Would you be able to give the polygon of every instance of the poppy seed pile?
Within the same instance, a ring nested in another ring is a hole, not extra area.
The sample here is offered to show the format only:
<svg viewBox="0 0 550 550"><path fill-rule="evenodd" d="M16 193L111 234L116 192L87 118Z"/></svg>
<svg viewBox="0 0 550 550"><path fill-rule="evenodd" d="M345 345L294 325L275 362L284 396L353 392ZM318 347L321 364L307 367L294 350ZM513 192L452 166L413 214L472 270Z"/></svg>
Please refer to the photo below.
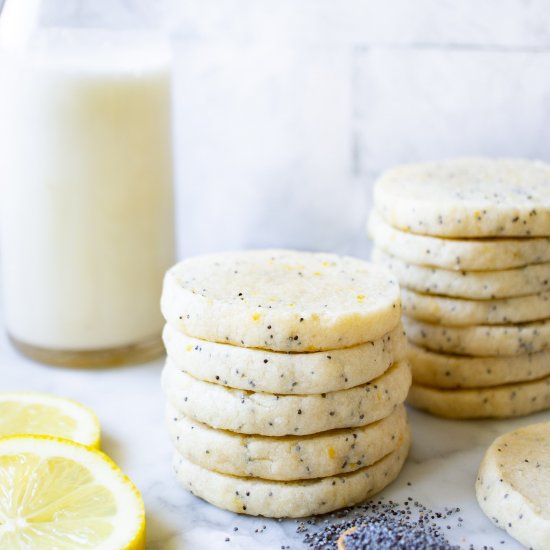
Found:
<svg viewBox="0 0 550 550"><path fill-rule="evenodd" d="M345 537L345 550L375 549L380 550L460 550L460 546L451 544L445 536L444 530L460 529L462 525L459 508L445 508L444 512L433 511L410 497L402 503L393 501L371 501L352 509L344 510L337 514L332 514L330 519L324 518L312 519L299 523L296 532L302 534L304 543L310 550L336 550L340 536L350 528L357 527L357 530Z"/></svg>

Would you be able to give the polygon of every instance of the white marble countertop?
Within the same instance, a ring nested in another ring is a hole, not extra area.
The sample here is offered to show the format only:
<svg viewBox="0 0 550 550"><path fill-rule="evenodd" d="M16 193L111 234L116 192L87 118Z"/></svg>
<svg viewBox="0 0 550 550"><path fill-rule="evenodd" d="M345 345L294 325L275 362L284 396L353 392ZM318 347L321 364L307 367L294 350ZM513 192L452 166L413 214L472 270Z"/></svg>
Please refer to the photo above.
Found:
<svg viewBox="0 0 550 550"><path fill-rule="evenodd" d="M109 369L74 370L44 366L28 361L17 354L2 335L0 339L0 389L45 391L77 399L95 410L102 422L103 448L125 471L142 492L147 512L148 548L161 550L216 549L278 549L287 545L292 549L306 548L296 531L296 520L278 521L240 516L214 508L179 488L172 474L170 461L171 449L163 422L163 399L159 382L162 360L147 364ZM458 528L456 516L447 521L454 527L445 533L451 542L467 549L471 543L477 549L486 546L516 550L522 547L490 523L477 506L473 487L478 465L485 449L496 436L517 427L550 418L549 412L509 421L451 422L411 410L410 417L413 429L413 447L405 468L398 480L379 496L403 502L409 496L431 508L441 510L445 507L459 507L463 525Z"/></svg>

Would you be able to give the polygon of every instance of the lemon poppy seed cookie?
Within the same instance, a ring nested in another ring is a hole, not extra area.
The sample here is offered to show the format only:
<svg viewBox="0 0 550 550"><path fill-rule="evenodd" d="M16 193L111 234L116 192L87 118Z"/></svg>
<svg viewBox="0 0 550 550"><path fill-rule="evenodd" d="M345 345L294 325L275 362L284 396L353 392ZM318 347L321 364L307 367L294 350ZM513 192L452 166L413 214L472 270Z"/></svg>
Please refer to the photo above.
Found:
<svg viewBox="0 0 550 550"><path fill-rule="evenodd" d="M415 345L410 343L408 355L414 382L421 385L447 389L470 388L479 388L534 380L550 376L550 350L535 353L511 356L491 357L472 357L438 353Z"/></svg>
<svg viewBox="0 0 550 550"><path fill-rule="evenodd" d="M390 269L402 285L403 324L410 344L408 354L414 379L408 402L434 414L456 418L513 417L550 407L547 379L550 375L550 200L550 164L525 160L469 158L397 167L383 175L375 184L375 208L368 225L368 231L374 241L373 261Z"/></svg>
<svg viewBox="0 0 550 550"><path fill-rule="evenodd" d="M503 356L518 355L543 351L550 348L550 319L528 323L507 325L480 325L453 327L428 323L403 317L403 321L409 340L413 343L435 351L461 355L480 356Z"/></svg>
<svg viewBox="0 0 550 550"><path fill-rule="evenodd" d="M382 419L392 413L406 398L411 381L410 367L407 362L398 362L380 377L363 385L345 390L311 395L280 395L239 390L199 380L179 371L168 360L163 373L163 387L169 403L183 414L217 429L225 429L242 433L276 436L291 435L306 435L328 430L360 426Z"/></svg>
<svg viewBox="0 0 550 550"><path fill-rule="evenodd" d="M270 437L240 434L223 430L216 430L183 415L169 406L167 412L167 421L175 449L186 459L206 469L242 477L256 477L264 479L279 480L313 479L351 472L372 464L398 448L408 430L405 407L401 405L385 419L361 427L324 432L308 436Z"/></svg>
<svg viewBox="0 0 550 550"><path fill-rule="evenodd" d="M359 526L356 526L349 528L342 532L337 541L337 550L347 550L346 546L346 542L350 543L349 542L349 537L356 533L359 528Z"/></svg>
<svg viewBox="0 0 550 550"><path fill-rule="evenodd" d="M298 517L326 512L359 502L385 486L397 476L408 453L410 435L404 404L411 382L411 370L407 360L407 341L401 321L400 291L396 278L384 267L337 255L280 250L259 250L212 255L184 260L166 273L160 307L167 322L163 335L168 358L161 378L167 402L167 422L175 451L174 466L181 485L214 505L241 513L277 517Z"/></svg>
<svg viewBox="0 0 550 550"><path fill-rule="evenodd" d="M524 427L499 437L491 444L481 463L476 484L476 497L481 508L494 524L505 530L523 545L534 550L547 550L550 539L550 421Z"/></svg>
<svg viewBox="0 0 550 550"><path fill-rule="evenodd" d="M442 237L503 237L507 236L530 237L550 235L550 165L538 161L505 159L464 158L437 162L400 166L386 172L376 183L374 193L375 208L385 220L393 226L411 232Z"/></svg>
<svg viewBox="0 0 550 550"><path fill-rule="evenodd" d="M400 300L397 280L384 268L352 258L326 254L279 250L261 250L220 254L187 259L172 268L166 274L161 302L162 311L167 321L186 334L209 341L288 352L307 352L349 347L380 338L398 325L400 314Z"/></svg>
<svg viewBox="0 0 550 550"><path fill-rule="evenodd" d="M531 414L550 407L550 377L528 382L483 388L469 389L446 390L427 387L413 384L408 397L408 402L414 407L443 417L461 419L488 418L507 418Z"/></svg>
<svg viewBox="0 0 550 550"><path fill-rule="evenodd" d="M401 324L379 339L352 347L321 352L301 353L283 353L210 342L187 336L167 324L164 329L163 338L170 360L174 366L198 379L236 388L261 392L285 394L313 394L341 390L363 384L381 375L395 362L405 358L407 343Z"/></svg>
<svg viewBox="0 0 550 550"><path fill-rule="evenodd" d="M542 293L518 297L489 300L473 300L425 294L402 288L402 311L408 317L432 323L440 323L444 325L457 326L473 325L478 324L484 325L522 323L550 318L550 290Z"/></svg>
<svg viewBox="0 0 550 550"><path fill-rule="evenodd" d="M379 492L396 478L401 470L406 458L410 443L408 432L397 449L372 465L347 474L316 479L296 481L270 481L257 478L243 478L211 471L196 465L176 453L174 457L174 467L178 481L193 494L221 508L248 515L272 517L289 517L293 518L325 513L356 504Z"/></svg>
<svg viewBox="0 0 550 550"><path fill-rule="evenodd" d="M534 264L550 262L550 237L511 239L483 238L462 240L421 235L400 230L386 223L377 212L373 211L369 216L368 233L378 248L409 263L452 270L482 271L503 270Z"/></svg>
<svg viewBox="0 0 550 550"><path fill-rule="evenodd" d="M477 299L481 300L531 295L550 290L550 262L511 269L498 271L453 271L410 264L374 248L372 255L372 260L386 267L395 273L401 285L412 290L429 294L445 295L451 297Z"/></svg>

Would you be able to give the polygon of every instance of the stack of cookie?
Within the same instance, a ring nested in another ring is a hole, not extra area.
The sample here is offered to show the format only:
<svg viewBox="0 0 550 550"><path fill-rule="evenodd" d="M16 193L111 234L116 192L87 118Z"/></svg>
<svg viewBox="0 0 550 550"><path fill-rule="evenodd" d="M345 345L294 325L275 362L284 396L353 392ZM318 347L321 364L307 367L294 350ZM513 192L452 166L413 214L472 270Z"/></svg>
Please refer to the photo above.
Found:
<svg viewBox="0 0 550 550"><path fill-rule="evenodd" d="M413 371L413 385L409 399L414 406L439 415L458 418L509 417L527 414L550 407L550 165L539 162L519 160L463 159L399 167L384 174L375 187L375 210L369 220L369 232L376 246L372 259L392 270L401 283L405 328L411 345L409 357Z"/></svg>
<svg viewBox="0 0 550 550"><path fill-rule="evenodd" d="M163 375L163 387L168 403L168 424L175 450L174 465L179 483L194 494L222 508L241 513L274 517L297 517L324 513L360 502L386 486L398 475L407 455L410 437L404 404L411 382L410 368L406 360L406 341L400 321L400 294L396 279L384 268L354 259L325 254L267 250L220 254L189 259L173 267L166 275L162 298L162 310L167 323L163 334L168 356Z"/></svg>

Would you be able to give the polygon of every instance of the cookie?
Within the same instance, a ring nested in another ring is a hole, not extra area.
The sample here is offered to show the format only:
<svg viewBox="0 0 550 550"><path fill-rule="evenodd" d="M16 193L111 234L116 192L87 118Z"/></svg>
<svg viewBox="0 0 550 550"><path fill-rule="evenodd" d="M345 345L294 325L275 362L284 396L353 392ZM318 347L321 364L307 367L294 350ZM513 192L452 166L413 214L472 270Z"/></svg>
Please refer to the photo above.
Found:
<svg viewBox="0 0 550 550"><path fill-rule="evenodd" d="M412 370L413 381L417 384L445 389L476 388L522 382L539 379L550 375L550 350L536 353L511 356L493 357L471 357L445 354L434 352L410 343L408 355Z"/></svg>
<svg viewBox="0 0 550 550"><path fill-rule="evenodd" d="M471 300L418 293L408 289L402 288L402 312L409 317L423 321L454 326L484 324L502 324L521 323L543 319L550 318L550 291L521 297L486 300Z"/></svg>
<svg viewBox="0 0 550 550"><path fill-rule="evenodd" d="M451 270L468 271L504 270L533 264L550 262L550 238L545 237L535 238L509 239L471 239L463 240L435 237L406 232L393 227L384 221L376 211L371 211L368 223L368 233L378 249L409 263Z"/></svg>
<svg viewBox="0 0 550 550"><path fill-rule="evenodd" d="M408 397L408 402L414 407L442 417L461 419L486 418L507 418L527 415L550 407L550 376L542 379L524 383L512 384L488 388L447 390L437 389L413 384Z"/></svg>
<svg viewBox="0 0 550 550"><path fill-rule="evenodd" d="M407 362L402 361L395 364L384 374L371 382L350 389L316 395L281 395L234 389L198 380L177 370L168 360L163 373L163 388L169 402L183 414L217 429L225 429L241 433L274 436L312 434L328 430L361 426L377 421L389 415L405 400L411 381L410 367Z"/></svg>
<svg viewBox="0 0 550 550"><path fill-rule="evenodd" d="M301 252L286 250L260 250L218 254L187 259L171 268L165 276L161 307L166 320L179 330L194 337L215 342L287 352L309 352L349 347L378 339L397 326L400 316L400 300L397 279L384 268L357 259L329 254Z"/></svg>
<svg viewBox="0 0 550 550"><path fill-rule="evenodd" d="M358 528L358 526L354 526L342 532L340 536L337 541L337 550L347 550L346 544L346 540L348 536L353 535L353 533L357 532Z"/></svg>
<svg viewBox="0 0 550 550"><path fill-rule="evenodd" d="M505 530L527 548L535 550L548 550L550 538L550 421L524 427L498 437L490 446L481 463L476 483L476 497L481 508L494 524Z"/></svg>
<svg viewBox="0 0 550 550"><path fill-rule="evenodd" d="M241 389L280 394L311 394L335 391L361 385L383 374L394 362L405 358L407 343L401 324L379 339L352 347L322 352L290 354L209 342L187 336L167 324L163 333L164 342L171 361L177 368L201 380Z"/></svg>
<svg viewBox="0 0 550 550"><path fill-rule="evenodd" d="M369 425L351 429L335 430L308 436L269 437L240 434L223 430L214 430L206 425L190 419L169 406L167 412L167 419L172 441L176 449L184 458L206 469L242 477L254 477L281 481L319 478L347 473L371 465L396 449L402 441L408 429L405 406L401 405L389 416Z"/></svg>
<svg viewBox="0 0 550 550"><path fill-rule="evenodd" d="M390 269L397 277L401 285L418 292L479 300L523 296L544 292L550 290L550 263L537 264L519 268L499 271L454 271L415 265L404 262L375 248L372 253L372 260Z"/></svg>
<svg viewBox="0 0 550 550"><path fill-rule="evenodd" d="M518 355L538 352L550 349L550 319L528 323L513 325L485 325L454 327L432 324L403 317L403 324L410 342L434 351L461 355L482 356L501 356Z"/></svg>
<svg viewBox="0 0 550 550"><path fill-rule="evenodd" d="M310 480L292 481L273 481L232 476L211 471L196 465L176 453L174 457L174 469L179 483L193 494L219 507L234 512L256 516L296 518L326 513L362 502L387 486L398 476L406 459L410 444L410 436L406 434L400 447L374 464L351 473Z"/></svg>
<svg viewBox="0 0 550 550"><path fill-rule="evenodd" d="M400 166L389 170L376 182L374 192L374 203L381 216L391 225L406 231L441 237L497 237L514 236L519 237L550 236L550 165L538 161L505 159L463 158L444 161Z"/></svg>

